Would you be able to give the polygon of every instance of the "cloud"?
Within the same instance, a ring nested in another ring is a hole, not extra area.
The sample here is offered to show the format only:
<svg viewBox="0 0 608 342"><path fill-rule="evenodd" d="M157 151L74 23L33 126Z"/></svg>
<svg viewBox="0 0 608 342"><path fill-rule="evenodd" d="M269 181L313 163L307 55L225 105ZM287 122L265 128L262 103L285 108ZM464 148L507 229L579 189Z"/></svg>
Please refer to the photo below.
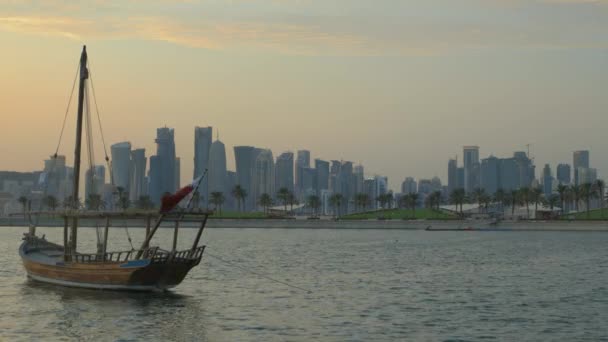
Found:
<svg viewBox="0 0 608 342"><path fill-rule="evenodd" d="M139 0L118 1L108 0L96 0L96 10L57 0L42 2L30 0L28 9L12 1L0 0L11 12L3 15L0 9L0 30L81 40L110 39L161 41L186 47L219 50L250 51L310 55L405 55L426 56L492 48L555 49L605 48L608 44L604 32L608 32L608 13L603 6L608 0L464 0L461 5L441 3L435 0L422 1L414 0L393 1L389 0L373 4L360 0L336 0L335 4L310 0L293 1L259 0L206 1L158 0L143 3Z"/></svg>

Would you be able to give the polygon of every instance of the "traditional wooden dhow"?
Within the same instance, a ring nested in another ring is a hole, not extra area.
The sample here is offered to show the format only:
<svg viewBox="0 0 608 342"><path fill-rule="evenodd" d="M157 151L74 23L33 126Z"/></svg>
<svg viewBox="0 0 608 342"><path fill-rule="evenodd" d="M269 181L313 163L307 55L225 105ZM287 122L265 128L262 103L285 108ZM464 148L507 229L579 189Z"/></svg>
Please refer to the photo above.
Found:
<svg viewBox="0 0 608 342"><path fill-rule="evenodd" d="M33 280L60 285L97 289L124 290L165 290L180 284L191 269L200 263L205 247L199 243L208 218L211 212L190 209L190 205L206 172L192 183L173 194L163 196L160 211L140 211L132 212L83 210L78 202L83 122L83 112L86 111L85 122L90 171L93 171L93 159L91 143L91 119L87 89L87 82L89 75L86 46L81 53L79 68L79 86L76 143L71 202L66 210L61 212L29 212L27 216L32 221L32 217L59 216L64 219L63 245L51 242L42 237L36 235L36 224L32 223L29 232L25 233L19 251L28 276ZM144 241L138 249L134 249L129 236L132 250L108 252L108 236L112 220L132 220L139 219L146 221L146 233ZM82 253L77 249L79 220L105 221L105 226L97 227L97 249L95 253ZM174 222L172 247L166 251L157 246L150 246L150 241L163 222ZM182 221L195 222L199 224L197 233L191 247L184 250L177 250L179 226ZM176 206L192 194L184 209L175 210ZM44 172L39 181L43 184L48 181ZM104 143L104 151L106 151L106 162L110 163ZM57 149L53 157L57 159Z"/></svg>

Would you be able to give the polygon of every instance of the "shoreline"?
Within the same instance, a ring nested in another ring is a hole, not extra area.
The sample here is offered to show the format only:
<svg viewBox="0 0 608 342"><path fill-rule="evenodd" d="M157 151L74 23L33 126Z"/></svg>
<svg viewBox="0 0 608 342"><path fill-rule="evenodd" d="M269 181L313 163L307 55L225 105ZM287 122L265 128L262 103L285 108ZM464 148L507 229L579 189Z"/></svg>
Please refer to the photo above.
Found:
<svg viewBox="0 0 608 342"><path fill-rule="evenodd" d="M475 231L589 231L608 232L608 221L574 221L555 220L551 221L502 221L496 225L491 225L483 221L443 220L319 220L293 219L214 219L210 218L207 224L207 228L234 228L275 229L367 229L392 230L424 230L428 228L447 231L465 228L471 228ZM0 227L28 227L30 222L22 218L0 218ZM127 226L131 228L146 228L143 220L132 219L130 220L115 220L111 226L117 228ZM63 227L63 220L59 218L49 219L40 219L37 225L41 227ZM81 219L81 227L87 227L104 226L102 220ZM196 228L196 224L184 221L180 227L187 228ZM168 222L160 226L164 228L172 228L174 223Z"/></svg>

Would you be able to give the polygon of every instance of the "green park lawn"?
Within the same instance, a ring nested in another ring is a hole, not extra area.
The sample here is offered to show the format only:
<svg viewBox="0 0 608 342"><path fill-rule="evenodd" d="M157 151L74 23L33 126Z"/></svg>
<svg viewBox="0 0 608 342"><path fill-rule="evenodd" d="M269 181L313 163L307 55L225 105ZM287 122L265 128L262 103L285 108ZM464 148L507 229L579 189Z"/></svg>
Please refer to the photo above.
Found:
<svg viewBox="0 0 608 342"><path fill-rule="evenodd" d="M591 210L588 214L585 210L577 213L566 214L562 216L562 219L568 220L572 219L577 220L608 220L608 208L604 208L600 209Z"/></svg>
<svg viewBox="0 0 608 342"><path fill-rule="evenodd" d="M438 219L442 220L453 219L458 219L456 215L442 211L440 211L424 208L426 209L416 209L415 214L409 209L388 209L368 212L351 214L340 217L341 219L360 220L384 218L385 219Z"/></svg>

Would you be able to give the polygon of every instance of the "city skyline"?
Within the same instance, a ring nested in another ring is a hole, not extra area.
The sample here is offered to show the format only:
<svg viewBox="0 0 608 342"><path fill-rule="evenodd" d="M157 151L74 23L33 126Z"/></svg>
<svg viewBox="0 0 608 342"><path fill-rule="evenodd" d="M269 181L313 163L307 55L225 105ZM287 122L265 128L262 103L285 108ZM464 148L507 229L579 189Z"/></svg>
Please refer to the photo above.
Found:
<svg viewBox="0 0 608 342"><path fill-rule="evenodd" d="M448 190L455 188L449 186L450 176L449 171L450 163L457 161L457 167L464 170L466 150L475 149L478 167L482 167L482 160L490 158L511 158L513 153L528 154L528 151L511 151L502 155L491 153L487 154L483 153L483 146L466 145L461 147L460 153L442 161L443 167L435 172L423 175L403 174L393 179L385 173L367 171L377 169L355 161L356 166L365 166L366 170L365 177L370 178L380 176L388 178L388 189L398 194L402 188L402 182L407 178L412 178L417 182L421 180L430 180L436 177L440 179L443 185L448 186ZM228 172L237 172L234 151L234 147L248 147L253 148L252 153L257 153L251 161L252 166L256 162L257 154L266 150L275 155L273 159L276 164L285 153L292 153L293 175L293 181L292 191L298 192L298 161L296 157L299 153L306 153L305 157L311 170L315 170L315 159L328 163L335 160L354 163L348 160L337 158L322 158L314 151L304 150L299 148L276 151L268 148L260 148L253 144L249 146L233 146L226 143L224 149L224 141L217 138L211 138L211 142L222 144L221 148L225 154L225 167ZM536 180L540 182L543 177L543 168L546 164L550 165L552 177L558 180L558 167L564 164L572 170L568 173L574 183L577 179L577 169L574 165L578 155L583 154L583 161L581 165L587 168L591 167L597 172L594 176L603 180L602 171L597 166L595 155L588 150L573 150L570 155L570 160L565 159L555 163L547 163L539 164L531 153L531 161L536 168L534 175ZM114 163L115 148L127 147L128 151L137 152L139 159L149 160L145 168L146 172L145 177L149 177L149 173L151 163L156 149L157 139L154 139L156 148L146 151L141 144L133 144L129 141L110 142L112 155L113 168L116 172L118 165L127 165L129 158L126 149L119 158L126 159L127 161L117 159L118 163ZM189 182L193 174L197 175L201 172L192 161L191 167L181 166L182 160L196 160L196 153L191 157L182 155L176 145L175 154L177 164L175 170L181 170L178 177L180 184L175 184L176 189L179 185ZM124 177L131 179L132 175L125 174L126 168L120 176L120 172L114 176L115 185L128 189L132 189L130 184L131 180L125 182ZM160 131L171 131L173 141L177 141L179 136L173 128L165 126L155 130ZM40 167L29 170L1 169L5 171L34 172L42 170ZM200 127L196 126L191 140L195 146ZM71 167L70 155L61 155L67 167ZM479 178L479 170L474 184L480 185L484 183ZM214 126L209 126L204 128L211 134ZM467 189L467 193L472 191L464 183L460 187ZM254 193L254 185L252 181L249 190ZM273 182L272 188L276 190L278 185ZM82 185L86 184L86 178L81 180ZM105 166L100 160L96 165ZM83 169L84 178L88 169ZM208 146L210 154L212 143ZM254 204L251 198L250 206ZM141 175L138 182L142 182ZM109 183L108 177L105 184ZM223 192L229 192L228 188ZM131 200L135 200L134 196Z"/></svg>

